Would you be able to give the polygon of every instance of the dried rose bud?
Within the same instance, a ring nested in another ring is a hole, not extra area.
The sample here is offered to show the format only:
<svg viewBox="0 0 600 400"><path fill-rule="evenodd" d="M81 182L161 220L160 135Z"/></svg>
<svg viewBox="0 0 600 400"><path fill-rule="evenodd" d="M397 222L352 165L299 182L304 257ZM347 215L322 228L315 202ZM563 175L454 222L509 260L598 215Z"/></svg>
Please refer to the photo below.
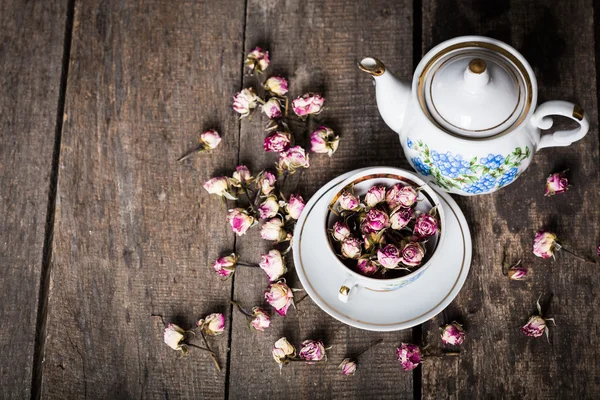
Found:
<svg viewBox="0 0 600 400"><path fill-rule="evenodd" d="M436 218L429 214L424 213L417 216L415 220L415 224L413 232L415 236L424 239L432 236L436 234L438 230L438 223Z"/></svg>
<svg viewBox="0 0 600 400"><path fill-rule="evenodd" d="M201 319L197 322L197 326L199 327L208 335L214 336L222 334L224 332L225 322L225 318L223 314L219 313L210 314L203 319Z"/></svg>
<svg viewBox="0 0 600 400"><path fill-rule="evenodd" d="M265 137L263 147L265 151L270 152L278 152L278 153L286 151L290 147L291 143L291 136L289 132L281 131L276 131Z"/></svg>
<svg viewBox="0 0 600 400"><path fill-rule="evenodd" d="M515 265L508 270L508 275L509 279L514 280L522 280L526 279L527 276L529 271L526 267Z"/></svg>
<svg viewBox="0 0 600 400"><path fill-rule="evenodd" d="M276 217L265 222L262 226L260 232L261 238L265 240L271 240L276 244L283 241L289 240L289 236L287 232L283 228L284 223L280 218Z"/></svg>
<svg viewBox="0 0 600 400"><path fill-rule="evenodd" d="M597 250L597 255L600 259L600 245L598 245Z"/></svg>
<svg viewBox="0 0 600 400"><path fill-rule="evenodd" d="M280 96L284 96L288 91L288 83L286 79L282 77L278 76L274 76L267 79L264 84L263 87L270 92L275 95Z"/></svg>
<svg viewBox="0 0 600 400"><path fill-rule="evenodd" d="M384 268L393 269L397 267L401 259L400 251L394 244L389 244L384 247L379 249L377 252L377 260Z"/></svg>
<svg viewBox="0 0 600 400"><path fill-rule="evenodd" d="M305 206L305 203L301 195L297 194L291 194L287 203L285 207L287 213L290 218L297 220L300 216Z"/></svg>
<svg viewBox="0 0 600 400"><path fill-rule="evenodd" d="M257 47L249 53L244 62L245 67L248 74L251 74L255 72L261 73L265 71L268 67L270 63L269 52L264 50L259 47Z"/></svg>
<svg viewBox="0 0 600 400"><path fill-rule="evenodd" d="M205 182L203 186L209 194L213 194L224 197L231 200L235 200L237 198L231 194L230 190L230 178L223 176L219 177L215 177Z"/></svg>
<svg viewBox="0 0 600 400"><path fill-rule="evenodd" d="M327 154L330 156L336 151L339 144L339 136L335 135L333 130L325 126L321 126L311 134L311 151L317 153L322 153Z"/></svg>
<svg viewBox="0 0 600 400"><path fill-rule="evenodd" d="M345 358L341 363L339 366L343 375L348 376L354 375L356 371L357 367L357 363L349 358Z"/></svg>
<svg viewBox="0 0 600 400"><path fill-rule="evenodd" d="M292 107L296 115L304 118L311 114L318 114L322 111L325 100L326 99L319 94L307 93L302 96L297 98L292 101Z"/></svg>
<svg viewBox="0 0 600 400"><path fill-rule="evenodd" d="M262 113L263 112L268 118L272 119L276 119L281 117L282 116L281 105L278 99L276 98L271 98L261 106Z"/></svg>
<svg viewBox="0 0 600 400"><path fill-rule="evenodd" d="M349 237L351 233L349 228L347 224L341 221L336 221L332 229L332 235L336 241L342 241Z"/></svg>
<svg viewBox="0 0 600 400"><path fill-rule="evenodd" d="M407 185L405 186L400 183L397 183L391 187L388 191L386 195L386 201L391 209L393 209L399 206L406 208L411 207L416 201L417 197L417 193L415 189L411 186Z"/></svg>
<svg viewBox="0 0 600 400"><path fill-rule="evenodd" d="M304 360L309 361L320 361L326 358L326 354L324 345L321 340L306 340L302 342L300 351L299 352L299 357Z"/></svg>
<svg viewBox="0 0 600 400"><path fill-rule="evenodd" d="M545 196L550 196L566 192L568 189L568 180L565 176L564 171L559 173L555 173L548 176L546 183Z"/></svg>
<svg viewBox="0 0 600 400"><path fill-rule="evenodd" d="M374 207L385 200L386 190L385 186L381 185L375 185L369 189L365 195L365 203L370 207Z"/></svg>
<svg viewBox="0 0 600 400"><path fill-rule="evenodd" d="M286 361L287 358L293 358L296 354L296 350L294 346L289 343L285 337L282 337L275 342L272 352L273 357L278 364L281 364Z"/></svg>
<svg viewBox="0 0 600 400"><path fill-rule="evenodd" d="M256 108L258 104L261 100L255 93L253 88L246 88L239 92L234 96L233 109L242 116L239 118L243 118L249 115L252 109Z"/></svg>
<svg viewBox="0 0 600 400"><path fill-rule="evenodd" d="M348 191L344 190L342 194L339 199L339 205L342 210L355 211L360 208L360 200L355 195Z"/></svg>
<svg viewBox="0 0 600 400"><path fill-rule="evenodd" d="M367 258L361 258L357 260L357 267L358 271L364 275L372 275L376 273L378 269L377 265L373 262Z"/></svg>
<svg viewBox="0 0 600 400"><path fill-rule="evenodd" d="M233 231L239 236L244 235L249 228L255 224L255 219L247 213L247 211L241 208L230 209L228 214L227 219Z"/></svg>
<svg viewBox="0 0 600 400"><path fill-rule="evenodd" d="M414 369L420 364L422 359L420 350L419 346L412 344L402 343L398 349L397 347L397 352L398 362L399 360L404 371L409 371Z"/></svg>
<svg viewBox="0 0 600 400"><path fill-rule="evenodd" d="M184 347L180 344L184 339L185 335L185 331L177 325L170 322L165 328L163 335L164 342L170 347L175 350L183 351Z"/></svg>
<svg viewBox="0 0 600 400"><path fill-rule="evenodd" d="M462 325L456 322L452 322L452 324L445 325L442 329L441 335L441 339L444 344L455 345L460 345L464 342L466 335L462 326Z"/></svg>
<svg viewBox="0 0 600 400"><path fill-rule="evenodd" d="M268 303L274 308L279 315L285 316L289 307L293 302L293 294L292 290L288 286L283 279L279 281L270 284L268 288L265 292L265 298Z"/></svg>
<svg viewBox="0 0 600 400"><path fill-rule="evenodd" d="M378 232L388 227L389 225L389 219L388 215L384 212L380 210L372 208L366 215L365 218L361 224L361 229L363 233L367 233Z"/></svg>
<svg viewBox="0 0 600 400"><path fill-rule="evenodd" d="M412 208L398 208L390 217L390 224L392 229L399 230L404 228L408 225L411 220L413 216L413 212Z"/></svg>
<svg viewBox="0 0 600 400"><path fill-rule="evenodd" d="M527 323L520 330L526 335L532 337L538 337L542 336L545 332L547 328L547 326L544 318L538 315L531 316Z"/></svg>
<svg viewBox="0 0 600 400"><path fill-rule="evenodd" d="M281 254L279 251L274 249L275 250L270 250L268 254L261 255L261 261L259 264L260 268L266 273L268 277L271 282L278 280L281 276L287 272L287 269Z"/></svg>
<svg viewBox="0 0 600 400"><path fill-rule="evenodd" d="M232 177L233 177L232 181L234 182L234 185L239 186L242 184L251 182L254 179L251 174L249 170L246 166L242 165L236 167L236 171L234 171Z"/></svg>
<svg viewBox="0 0 600 400"><path fill-rule="evenodd" d="M309 157L303 148L299 146L294 146L285 151L280 153L280 157L277 164L277 168L278 172L282 173L287 172L291 174L295 173L297 169L305 168L309 168Z"/></svg>
<svg viewBox="0 0 600 400"><path fill-rule="evenodd" d="M541 230L536 233L534 241L533 248L533 253L537 256L546 259L551 257L554 255L554 251L557 247L558 243L556 242L557 236L553 233Z"/></svg>
<svg viewBox="0 0 600 400"><path fill-rule="evenodd" d="M279 204L277 199L274 195L270 195L258 206L259 218L262 220L274 217L276 216L279 210Z"/></svg>
<svg viewBox="0 0 600 400"><path fill-rule="evenodd" d="M214 270L222 277L228 277L234 273L237 263L239 256L233 253L231 255L218 258L214 261L213 266Z"/></svg>
<svg viewBox="0 0 600 400"><path fill-rule="evenodd" d="M266 311L259 307L253 307L252 312L252 319L250 322L251 326L258 331L263 331L270 326L271 320L270 315Z"/></svg>
<svg viewBox="0 0 600 400"><path fill-rule="evenodd" d="M419 243L415 242L408 242L404 247L401 252L402 256L401 262L405 265L412 267L420 265L424 256L424 249Z"/></svg>
<svg viewBox="0 0 600 400"><path fill-rule="evenodd" d="M221 138L219 134L216 130L212 129L204 132L200 135L200 142L204 150L211 150L217 147L221 141Z"/></svg>
<svg viewBox="0 0 600 400"><path fill-rule="evenodd" d="M256 180L257 189L258 189L265 195L269 195L275 188L276 176L268 171L262 171L257 175Z"/></svg>
<svg viewBox="0 0 600 400"><path fill-rule="evenodd" d="M352 259L356 259L360 257L361 253L361 242L357 239L353 237L348 237L342 242L341 249L342 256Z"/></svg>

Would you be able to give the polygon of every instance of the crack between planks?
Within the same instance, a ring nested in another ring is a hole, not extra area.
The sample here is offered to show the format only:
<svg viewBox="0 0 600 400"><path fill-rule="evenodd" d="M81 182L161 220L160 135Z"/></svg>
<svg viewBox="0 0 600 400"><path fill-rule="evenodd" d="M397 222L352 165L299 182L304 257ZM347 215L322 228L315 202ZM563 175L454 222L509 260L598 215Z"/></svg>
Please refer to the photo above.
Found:
<svg viewBox="0 0 600 400"><path fill-rule="evenodd" d="M597 115L600 115L600 83L598 77L598 71L600 71L600 0L594 0L592 7L593 14L594 32L594 49L596 76L597 100ZM599 152L600 150L600 142L599 144Z"/></svg>
<svg viewBox="0 0 600 400"><path fill-rule="evenodd" d="M31 398L35 400L41 398L43 364L44 358L46 334L46 326L51 265L52 259L52 249L57 188L59 169L60 153L68 74L73 31L73 27L75 0L68 0L66 18L59 90L56 118L54 141L46 217L39 289L32 372L31 391Z"/></svg>
<svg viewBox="0 0 600 400"><path fill-rule="evenodd" d="M231 349L233 333L233 316L234 312L233 305L230 301L229 308L229 333L227 349L226 366L225 380L224 397L225 399L229 399L229 394L231 362ZM242 33L242 50L240 91L242 90L244 85L244 64L246 45L246 32L248 16L248 0L245 0L244 5L244 19ZM236 165L240 165L241 149L241 142L242 120L241 117L238 121L238 139L237 160ZM231 283L231 296L230 300L233 301L235 293L235 275L233 273ZM234 235L234 245L233 243L234 252L236 252L237 240L237 236Z"/></svg>

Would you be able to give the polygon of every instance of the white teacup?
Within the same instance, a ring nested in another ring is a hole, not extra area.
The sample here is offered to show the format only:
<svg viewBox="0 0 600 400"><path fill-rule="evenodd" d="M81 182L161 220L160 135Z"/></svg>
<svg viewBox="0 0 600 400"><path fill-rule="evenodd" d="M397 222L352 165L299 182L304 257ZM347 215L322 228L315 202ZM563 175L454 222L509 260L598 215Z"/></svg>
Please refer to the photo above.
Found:
<svg viewBox="0 0 600 400"><path fill-rule="evenodd" d="M337 256L334 248L331 243L332 239L328 231L338 218L330 210L326 214L324 227L328 241L329 250L333 253L335 268L340 268L346 273L347 277L339 290L339 301L348 302L354 294L363 288L376 291L389 291L398 289L418 279L432 264L435 259L436 249L442 246L445 236L445 225L444 212L437 194L426 183L413 173L401 169L389 167L375 167L360 172L350 177L340 185L341 189L333 194L329 203L330 209L336 204L341 194L344 190L354 186L354 193L361 196L365 194L369 188L377 184L389 187L400 182L420 189L416 211L428 212L432 207L437 207L439 232L425 243L426 252L425 262L411 273L400 277L385 279L378 279L362 275L347 267Z"/></svg>

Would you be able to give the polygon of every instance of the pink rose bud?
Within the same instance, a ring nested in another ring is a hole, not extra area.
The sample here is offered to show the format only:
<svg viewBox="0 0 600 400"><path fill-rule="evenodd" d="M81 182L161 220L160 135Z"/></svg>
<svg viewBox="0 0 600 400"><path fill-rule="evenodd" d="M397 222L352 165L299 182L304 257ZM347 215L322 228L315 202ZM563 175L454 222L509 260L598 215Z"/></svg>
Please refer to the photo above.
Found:
<svg viewBox="0 0 600 400"><path fill-rule="evenodd" d="M307 93L300 97L299 97L292 101L292 107L297 116L305 118L311 114L318 114L322 111L325 100L320 94Z"/></svg>
<svg viewBox="0 0 600 400"><path fill-rule="evenodd" d="M322 125L320 128L311 133L311 151L317 153L322 153L327 154L330 156L336 151L339 144L339 136L335 135L332 129L328 128Z"/></svg>
<svg viewBox="0 0 600 400"><path fill-rule="evenodd" d="M389 244L384 247L379 249L377 252L377 260L384 268L393 269L397 267L401 259L400 251L397 247L392 244Z"/></svg>
<svg viewBox="0 0 600 400"><path fill-rule="evenodd" d="M290 218L297 220L300 216L305 206L305 202L301 196L297 194L291 194L288 201L286 205L286 211Z"/></svg>
<svg viewBox="0 0 600 400"><path fill-rule="evenodd" d="M290 147L291 143L291 136L289 132L281 131L276 131L265 137L263 147L265 151L270 152L278 152L278 153L286 151Z"/></svg>
<svg viewBox="0 0 600 400"><path fill-rule="evenodd" d="M241 119L249 115L251 110L257 107L258 103L260 99L255 93L253 88L246 88L239 92L234 96L233 108L237 113L241 114Z"/></svg>
<svg viewBox="0 0 600 400"><path fill-rule="evenodd" d="M456 322L451 323L453 324L447 324L442 328L441 339L444 344L451 345L460 345L464 342L466 335L462 326L462 325Z"/></svg>
<svg viewBox="0 0 600 400"><path fill-rule="evenodd" d="M234 171L233 176L233 181L238 184L246 183L251 182L253 178L249 170L246 166L242 165L236 167L236 171Z"/></svg>
<svg viewBox="0 0 600 400"><path fill-rule="evenodd" d="M402 250L402 258L401 262L405 265L412 267L420 265L424 256L424 249L419 243L415 242L410 242L406 244Z"/></svg>
<svg viewBox="0 0 600 400"><path fill-rule="evenodd" d="M552 257L554 254L554 250L560 248L557 242L556 243L557 236L553 233L541 230L536 233L534 241L533 248L533 253L537 256L546 259Z"/></svg>
<svg viewBox="0 0 600 400"><path fill-rule="evenodd" d="M229 211L227 218L227 220L231 227L234 232L239 236L244 235L249 228L255 224L255 220L253 216L248 215L247 211L241 208L236 208Z"/></svg>
<svg viewBox="0 0 600 400"><path fill-rule="evenodd" d="M413 212L412 208L400 208L394 212L390 217L390 224L392 229L399 230L404 228L408 225L411 220L413 216Z"/></svg>
<svg viewBox="0 0 600 400"><path fill-rule="evenodd" d="M251 74L255 72L261 73L265 71L268 67L270 63L269 52L264 50L259 47L257 47L249 53L244 62L245 67L248 74Z"/></svg>
<svg viewBox="0 0 600 400"><path fill-rule="evenodd" d="M265 222L262 226L260 232L261 238L265 240L271 240L276 244L283 241L289 240L288 234L283 227L284 223L280 218L276 217Z"/></svg>
<svg viewBox="0 0 600 400"><path fill-rule="evenodd" d="M357 367L357 363L349 358L345 358L339 366L343 375L345 376L349 376L353 375L356 371Z"/></svg>
<svg viewBox="0 0 600 400"><path fill-rule="evenodd" d="M376 264L370 260L366 258L361 258L357 260L357 268L360 273L367 276L375 274L377 272L378 268Z"/></svg>
<svg viewBox="0 0 600 400"><path fill-rule="evenodd" d="M363 233L367 233L378 232L388 227L389 225L389 219L388 215L384 212L377 209L373 208L367 213L365 218L361 224L361 229Z"/></svg>
<svg viewBox="0 0 600 400"><path fill-rule="evenodd" d="M213 313L198 321L197 324L207 335L213 336L222 334L224 332L225 322L225 318L223 314L219 313Z"/></svg>
<svg viewBox="0 0 600 400"><path fill-rule="evenodd" d="M344 190L342 194L339 199L339 205L342 210L355 211L360 208L360 203L359 199L355 195L348 191Z"/></svg>
<svg viewBox="0 0 600 400"><path fill-rule="evenodd" d="M296 350L294 346L289 343L285 337L282 337L275 342L272 352L273 357L278 364L281 364L286 361L287 358L293 358L296 354Z"/></svg>
<svg viewBox="0 0 600 400"><path fill-rule="evenodd" d="M276 176L268 171L263 171L258 174L256 181L257 188L265 195L269 195L275 188Z"/></svg>
<svg viewBox="0 0 600 400"><path fill-rule="evenodd" d="M335 240L340 241L342 241L349 237L351 233L348 226L344 222L340 221L336 221L332 229L332 234Z"/></svg>
<svg viewBox="0 0 600 400"><path fill-rule="evenodd" d="M258 331L263 331L270 326L271 320L270 315L260 307L253 307L252 312L252 319L250 323L251 326Z"/></svg>
<svg viewBox="0 0 600 400"><path fill-rule="evenodd" d="M284 96L288 91L288 82L285 78L278 76L273 76L268 78L264 84L264 88L273 94L277 96Z"/></svg>
<svg viewBox="0 0 600 400"><path fill-rule="evenodd" d="M200 142L205 150L211 150L217 147L221 141L221 138L219 134L216 130L211 129L205 132L200 135Z"/></svg>
<svg viewBox="0 0 600 400"><path fill-rule="evenodd" d="M269 118L272 119L276 119L281 117L282 116L281 105L278 99L276 98L271 98L266 102L261 107L262 112Z"/></svg>
<svg viewBox="0 0 600 400"><path fill-rule="evenodd" d="M547 328L546 322L543 317L539 315L531 316L527 323L521 328L522 333L527 336L534 337L538 337L542 336L545 332Z"/></svg>
<svg viewBox="0 0 600 400"><path fill-rule="evenodd" d="M259 264L260 268L266 273L270 281L272 282L277 280L283 275L288 272L281 254L278 250L270 250L268 254L261 255L262 260Z"/></svg>
<svg viewBox="0 0 600 400"><path fill-rule="evenodd" d="M546 183L545 196L550 196L566 192L568 189L568 180L565 176L564 171L559 173L555 173L548 176Z"/></svg>
<svg viewBox="0 0 600 400"><path fill-rule="evenodd" d="M352 259L356 259L360 257L361 253L361 242L357 239L353 237L347 237L342 243L341 248L341 252L344 257Z"/></svg>
<svg viewBox="0 0 600 400"><path fill-rule="evenodd" d="M391 187L388 191L386 195L386 201L391 209L393 209L399 206L406 208L411 207L416 201L417 197L417 193L415 189L411 186L407 185L405 186L400 183L397 183Z"/></svg>
<svg viewBox="0 0 600 400"><path fill-rule="evenodd" d="M377 185L370 188L365 195L365 202L368 207L374 207L385 200L386 190L385 186L381 185Z"/></svg>
<svg viewBox="0 0 600 400"><path fill-rule="evenodd" d="M529 271L526 267L516 265L516 266L511 267L508 271L508 275L509 279L514 280L525 280Z"/></svg>
<svg viewBox="0 0 600 400"><path fill-rule="evenodd" d="M203 186L209 194L213 194L224 197L231 200L235 200L237 198L231 194L230 189L230 178L222 176L220 177L216 177L209 180L205 182Z"/></svg>
<svg viewBox="0 0 600 400"><path fill-rule="evenodd" d="M292 290L288 287L284 280L280 280L280 281L270 284L265 293L265 298L268 303L274 308L279 315L285 316L289 307L293 302L293 294Z"/></svg>
<svg viewBox="0 0 600 400"><path fill-rule="evenodd" d="M321 340L306 340L302 342L300 351L299 352L299 357L304 360L309 361L320 361L326 358L326 354L324 345Z"/></svg>
<svg viewBox="0 0 600 400"><path fill-rule="evenodd" d="M600 245L598 245L597 250L597 255L600 259Z"/></svg>
<svg viewBox="0 0 600 400"><path fill-rule="evenodd" d="M169 323L165 328L163 335L164 343L174 350L184 351L185 347L180 344L184 339L185 335L185 331L176 324Z"/></svg>
<svg viewBox="0 0 600 400"><path fill-rule="evenodd" d="M413 230L414 235L422 239L430 237L436 234L438 229L438 224L436 218L429 214L424 213L419 215L418 215L415 221L414 232Z"/></svg>
<svg viewBox="0 0 600 400"><path fill-rule="evenodd" d="M397 351L398 362L399 360L404 371L409 371L415 369L421 362L421 354L420 350L418 346L413 344L402 343L400 347L396 349Z"/></svg>
<svg viewBox="0 0 600 400"><path fill-rule="evenodd" d="M214 261L213 266L214 270L221 276L226 278L233 274L235 270L239 257L233 252L231 255L219 258Z"/></svg>
<svg viewBox="0 0 600 400"><path fill-rule="evenodd" d="M276 197L274 195L270 195L258 206L259 218L262 220L274 217L276 216L279 210L279 204Z"/></svg>
<svg viewBox="0 0 600 400"><path fill-rule="evenodd" d="M309 158L304 149L299 146L295 146L281 153L277 164L277 168L278 172L282 173L287 172L291 174L295 173L297 169L305 168L309 168Z"/></svg>

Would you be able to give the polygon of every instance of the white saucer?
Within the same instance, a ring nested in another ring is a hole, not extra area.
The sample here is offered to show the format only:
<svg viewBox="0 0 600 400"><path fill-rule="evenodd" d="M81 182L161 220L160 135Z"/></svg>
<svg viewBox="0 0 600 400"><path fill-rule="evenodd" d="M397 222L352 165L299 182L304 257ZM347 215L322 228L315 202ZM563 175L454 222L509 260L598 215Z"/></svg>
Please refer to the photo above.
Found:
<svg viewBox="0 0 600 400"><path fill-rule="evenodd" d="M296 271L305 290L315 303L327 313L342 322L358 328L374 331L392 331L406 329L420 324L434 317L447 307L456 296L464 284L470 268L472 249L471 237L467 223L463 214L456 203L448 194L438 191L446 215L446 240L444 246L436 251L443 252L438 257L439 263L434 264L416 281L395 291L378 292L367 289L360 289L347 304L338 300L338 290L348 276L332 263L336 256L328 251L327 239L324 227L324 220L329 200L333 190L347 178L362 170L356 170L337 177L319 189L307 204L295 227L293 245L293 255Z"/></svg>

